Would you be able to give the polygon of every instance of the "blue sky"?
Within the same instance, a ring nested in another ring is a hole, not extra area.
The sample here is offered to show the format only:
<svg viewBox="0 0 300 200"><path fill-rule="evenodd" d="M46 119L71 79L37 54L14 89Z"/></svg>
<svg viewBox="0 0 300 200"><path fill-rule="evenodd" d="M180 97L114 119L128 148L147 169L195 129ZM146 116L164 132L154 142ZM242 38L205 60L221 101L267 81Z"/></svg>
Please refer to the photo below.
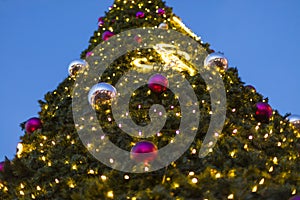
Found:
<svg viewBox="0 0 300 200"><path fill-rule="evenodd" d="M54 90L60 82L68 76L67 70L69 62L78 58L80 54L88 45L89 38L97 28L97 19L104 14L113 1L109 0L26 0L0 0L0 45L1 71L0 88L1 92L0 105L0 161L6 156L12 158L15 153L19 137L24 134L20 129L19 124L31 117L36 116L40 109L37 101L43 98L46 92ZM299 47L300 43L300 1L296 0L285 1L281 0L249 0L245 1L235 0L209 0L204 1L186 0L167 0L167 5L175 8L174 12L182 18L183 22L202 38L204 42L210 43L213 49L224 52L228 59L231 67L237 67L243 81L256 87L259 92L270 99L270 104L282 114L289 113L300 114L300 64L298 60L300 53Z"/></svg>

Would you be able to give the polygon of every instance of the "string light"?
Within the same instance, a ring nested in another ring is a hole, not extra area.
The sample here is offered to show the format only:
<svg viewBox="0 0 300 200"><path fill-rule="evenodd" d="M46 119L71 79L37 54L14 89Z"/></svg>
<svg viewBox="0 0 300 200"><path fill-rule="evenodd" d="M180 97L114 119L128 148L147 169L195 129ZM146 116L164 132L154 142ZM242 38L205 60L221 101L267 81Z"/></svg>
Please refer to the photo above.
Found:
<svg viewBox="0 0 300 200"><path fill-rule="evenodd" d="M257 192L258 187L255 185L252 189L253 194L254 193Z"/></svg>
<svg viewBox="0 0 300 200"><path fill-rule="evenodd" d="M192 181L192 183L196 184L198 181L198 179L197 178L193 178Z"/></svg>
<svg viewBox="0 0 300 200"><path fill-rule="evenodd" d="M114 196L113 191L108 191L107 193L107 197L110 198L114 198Z"/></svg>

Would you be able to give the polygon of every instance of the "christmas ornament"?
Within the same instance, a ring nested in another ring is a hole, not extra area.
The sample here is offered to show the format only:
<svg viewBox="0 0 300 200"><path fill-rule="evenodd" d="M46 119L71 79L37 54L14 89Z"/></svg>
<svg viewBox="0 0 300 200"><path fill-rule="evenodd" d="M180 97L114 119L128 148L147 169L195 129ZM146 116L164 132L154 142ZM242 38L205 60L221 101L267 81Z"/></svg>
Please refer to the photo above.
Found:
<svg viewBox="0 0 300 200"><path fill-rule="evenodd" d="M99 17L101 18L98 18L98 26L103 26L104 25L104 21L103 17Z"/></svg>
<svg viewBox="0 0 300 200"><path fill-rule="evenodd" d="M91 52L87 52L86 54L86 58L92 56L94 54Z"/></svg>
<svg viewBox="0 0 300 200"><path fill-rule="evenodd" d="M2 162L0 162L0 172L3 172L4 171L4 167L5 163L4 161Z"/></svg>
<svg viewBox="0 0 300 200"><path fill-rule="evenodd" d="M95 107L96 105L103 104L110 102L110 100L114 98L117 94L116 88L109 84L102 82L104 83L99 83L93 86L89 92L88 97L89 102L92 107Z"/></svg>
<svg viewBox="0 0 300 200"><path fill-rule="evenodd" d="M107 41L110 37L114 36L114 33L110 31L105 31L102 35L102 40Z"/></svg>
<svg viewBox="0 0 300 200"><path fill-rule="evenodd" d="M156 145L151 142L147 141L142 141L137 143L132 147L131 152L131 159L132 159L138 162L142 162L146 164L156 159L158 153Z"/></svg>
<svg viewBox="0 0 300 200"><path fill-rule="evenodd" d="M157 27L160 29L167 30L169 28L168 24L164 23L162 23Z"/></svg>
<svg viewBox="0 0 300 200"><path fill-rule="evenodd" d="M300 116L298 115L290 115L288 118L289 122L292 123L300 132Z"/></svg>
<svg viewBox="0 0 300 200"><path fill-rule="evenodd" d="M250 85L247 85L244 87L254 93L256 92L256 90L254 86Z"/></svg>
<svg viewBox="0 0 300 200"><path fill-rule="evenodd" d="M206 58L204 62L204 66L210 67L211 66L216 66L224 70L227 70L228 68L228 62L226 58L225 58L223 54L219 53L213 53L209 54Z"/></svg>
<svg viewBox="0 0 300 200"><path fill-rule="evenodd" d="M256 119L260 122L269 122L269 118L270 119L272 115L272 111L273 112L271 107L268 103L260 102L256 104L256 110L255 115Z"/></svg>
<svg viewBox="0 0 300 200"><path fill-rule="evenodd" d="M165 14L165 10L163 8L159 8L157 11L158 15L164 15Z"/></svg>
<svg viewBox="0 0 300 200"><path fill-rule="evenodd" d="M88 65L86 61L82 60L76 60L72 61L69 65L68 70L70 76L76 76L78 73L83 71Z"/></svg>
<svg viewBox="0 0 300 200"><path fill-rule="evenodd" d="M300 200L300 196L298 195L296 196L294 196L289 199L290 200Z"/></svg>
<svg viewBox="0 0 300 200"><path fill-rule="evenodd" d="M144 12L140 11L136 13L136 18L139 19L146 17L145 16Z"/></svg>
<svg viewBox="0 0 300 200"><path fill-rule="evenodd" d="M138 35L134 37L134 40L139 43L143 42L142 41L142 37L139 35Z"/></svg>
<svg viewBox="0 0 300 200"><path fill-rule="evenodd" d="M161 93L167 90L168 86L168 81L166 77L160 74L156 74L152 76L151 76L148 82L148 86L151 90L152 91L156 93Z"/></svg>
<svg viewBox="0 0 300 200"><path fill-rule="evenodd" d="M27 121L25 124L25 129L27 133L32 133L38 129L42 128L42 123L40 119L35 117L34 117L32 118L31 118L28 120Z"/></svg>

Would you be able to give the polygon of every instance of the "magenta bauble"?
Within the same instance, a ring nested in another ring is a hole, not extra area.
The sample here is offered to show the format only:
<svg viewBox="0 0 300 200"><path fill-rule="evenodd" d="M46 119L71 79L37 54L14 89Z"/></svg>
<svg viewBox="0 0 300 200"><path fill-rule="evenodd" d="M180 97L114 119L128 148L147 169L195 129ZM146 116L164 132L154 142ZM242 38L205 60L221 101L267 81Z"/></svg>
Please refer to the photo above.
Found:
<svg viewBox="0 0 300 200"><path fill-rule="evenodd" d="M104 25L104 21L103 17L99 17L101 18L98 18L98 26L103 26Z"/></svg>
<svg viewBox="0 0 300 200"><path fill-rule="evenodd" d="M298 195L296 196L294 196L289 199L290 200L300 200L300 196Z"/></svg>
<svg viewBox="0 0 300 200"><path fill-rule="evenodd" d="M134 38L134 39L137 43L141 43L142 41L142 37L140 35L136 35Z"/></svg>
<svg viewBox="0 0 300 200"><path fill-rule="evenodd" d="M86 58L92 56L93 54L93 52L87 52L86 54Z"/></svg>
<svg viewBox="0 0 300 200"><path fill-rule="evenodd" d="M272 115L273 111L271 107L268 103L262 102L260 102L256 104L256 110L255 115L256 119L260 122L269 122L270 119Z"/></svg>
<svg viewBox="0 0 300 200"><path fill-rule="evenodd" d="M4 167L5 163L4 161L2 162L0 162L0 172L3 172L4 171Z"/></svg>
<svg viewBox="0 0 300 200"><path fill-rule="evenodd" d="M34 118L30 118L29 121L28 119L25 125L25 129L27 133L32 133L37 130L41 128L42 128L42 123L40 119L35 117Z"/></svg>
<svg viewBox="0 0 300 200"><path fill-rule="evenodd" d="M152 76L151 76L148 82L148 86L151 90L152 91L156 93L161 93L167 90L168 86L168 79L164 76L160 74L156 74Z"/></svg>
<svg viewBox="0 0 300 200"><path fill-rule="evenodd" d="M156 145L151 142L147 141L143 141L136 143L134 147L132 147L131 152L131 159L136 160L134 161L148 163L155 160L157 157L158 153Z"/></svg>
<svg viewBox="0 0 300 200"><path fill-rule="evenodd" d="M140 19L145 17L145 16L144 12L140 11L136 13L136 18L140 18Z"/></svg>
<svg viewBox="0 0 300 200"><path fill-rule="evenodd" d="M159 8L157 11L158 15L164 15L165 14L165 10L163 8Z"/></svg>
<svg viewBox="0 0 300 200"><path fill-rule="evenodd" d="M105 31L102 35L102 39L105 41L107 41L110 37L114 36L114 33L109 31Z"/></svg>

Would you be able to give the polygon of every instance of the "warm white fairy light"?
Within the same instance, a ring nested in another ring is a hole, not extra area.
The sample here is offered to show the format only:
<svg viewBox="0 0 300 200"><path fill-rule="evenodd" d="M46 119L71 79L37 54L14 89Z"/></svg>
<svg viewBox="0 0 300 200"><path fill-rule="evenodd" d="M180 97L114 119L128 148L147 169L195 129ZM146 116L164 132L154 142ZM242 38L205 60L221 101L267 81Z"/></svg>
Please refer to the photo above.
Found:
<svg viewBox="0 0 300 200"><path fill-rule="evenodd" d="M230 195L229 194L227 198L230 199L234 199L234 196L235 195L231 194Z"/></svg>
<svg viewBox="0 0 300 200"><path fill-rule="evenodd" d="M258 187L256 185L252 188L252 192L257 192Z"/></svg>
<svg viewBox="0 0 300 200"><path fill-rule="evenodd" d="M99 177L103 180L101 181L106 181L107 179L107 177L105 175L101 175L101 177Z"/></svg>
<svg viewBox="0 0 300 200"><path fill-rule="evenodd" d="M17 157L20 158L23 151L23 144L22 143L18 143L17 148L18 149L17 153Z"/></svg>
<svg viewBox="0 0 300 200"><path fill-rule="evenodd" d="M109 191L108 193L107 191L107 197L110 198L114 198L114 196L113 191Z"/></svg>
<svg viewBox="0 0 300 200"><path fill-rule="evenodd" d="M262 178L259 183L261 185L263 185L265 180L266 179Z"/></svg>
<svg viewBox="0 0 300 200"><path fill-rule="evenodd" d="M274 168L272 165L269 169L269 172L273 172Z"/></svg>
<svg viewBox="0 0 300 200"><path fill-rule="evenodd" d="M192 181L192 183L196 184L197 182L198 184L198 179L197 178L193 178Z"/></svg>
<svg viewBox="0 0 300 200"><path fill-rule="evenodd" d="M189 176L194 176L195 174L192 170L190 173L189 171Z"/></svg>

